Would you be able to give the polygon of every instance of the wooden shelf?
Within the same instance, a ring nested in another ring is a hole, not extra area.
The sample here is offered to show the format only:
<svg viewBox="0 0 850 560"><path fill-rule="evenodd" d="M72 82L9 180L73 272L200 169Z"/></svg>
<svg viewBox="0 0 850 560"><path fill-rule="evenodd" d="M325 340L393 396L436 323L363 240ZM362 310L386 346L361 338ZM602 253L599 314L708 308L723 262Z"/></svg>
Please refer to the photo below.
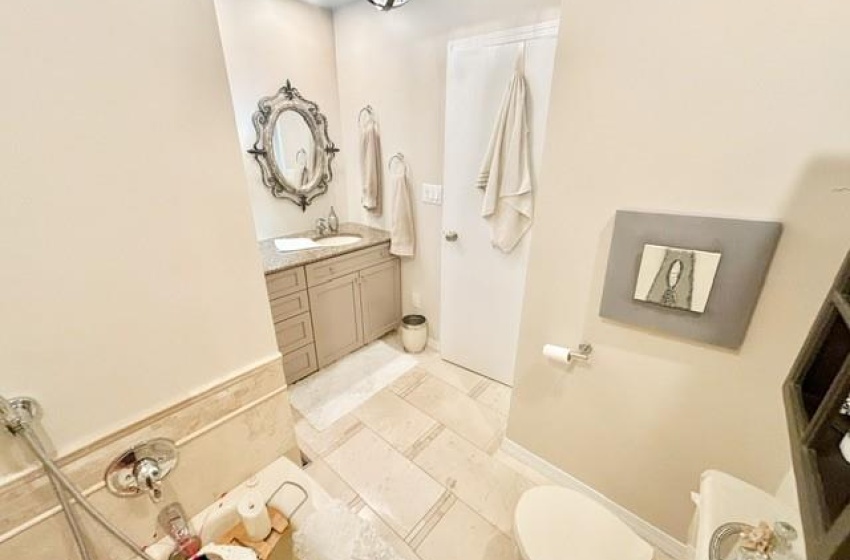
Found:
<svg viewBox="0 0 850 560"><path fill-rule="evenodd" d="M808 423L804 435L804 441L810 442L814 433L820 430L850 393L850 375L845 380L840 374L845 370L850 352L850 328L831 304L827 302L819 317L818 328L813 330L815 343L809 344L804 351L808 357L800 366L799 386Z"/></svg>
<svg viewBox="0 0 850 560"><path fill-rule="evenodd" d="M850 560L850 464L840 452L840 442L850 430L850 418L839 413L850 392L850 301L847 296L850 285L850 253L848 255L833 287L826 299L784 387L786 409L806 543L808 560Z"/></svg>
<svg viewBox="0 0 850 560"><path fill-rule="evenodd" d="M846 295L837 290L834 290L831 295L832 303L840 314L846 325L850 326L850 304Z"/></svg>

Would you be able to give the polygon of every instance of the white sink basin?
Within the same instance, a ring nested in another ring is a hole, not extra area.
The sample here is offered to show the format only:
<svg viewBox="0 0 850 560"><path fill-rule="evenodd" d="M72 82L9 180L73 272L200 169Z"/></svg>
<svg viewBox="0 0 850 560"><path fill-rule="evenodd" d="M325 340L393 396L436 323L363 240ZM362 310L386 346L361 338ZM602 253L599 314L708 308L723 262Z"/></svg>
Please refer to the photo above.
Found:
<svg viewBox="0 0 850 560"><path fill-rule="evenodd" d="M276 239L274 242L276 249L281 252L291 252L317 248L318 246L312 239L306 238L284 238L280 239Z"/></svg>
<svg viewBox="0 0 850 560"><path fill-rule="evenodd" d="M356 243L362 240L362 237L358 235L337 235L328 237L321 238L315 241L318 246L325 247L333 247L349 245Z"/></svg>
<svg viewBox="0 0 850 560"><path fill-rule="evenodd" d="M280 252L292 252L325 247L335 247L344 246L356 243L362 240L362 237L358 235L336 235L317 239L305 238L286 238L276 239L274 242L276 249Z"/></svg>

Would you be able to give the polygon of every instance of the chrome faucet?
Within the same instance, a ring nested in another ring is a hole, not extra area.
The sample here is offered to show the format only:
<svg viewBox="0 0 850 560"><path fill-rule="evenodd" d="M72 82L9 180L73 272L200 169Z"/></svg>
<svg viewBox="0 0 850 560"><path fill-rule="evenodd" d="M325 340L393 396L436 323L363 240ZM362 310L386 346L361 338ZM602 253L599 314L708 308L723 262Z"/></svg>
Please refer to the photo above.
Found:
<svg viewBox="0 0 850 560"><path fill-rule="evenodd" d="M323 237L327 235L330 230L327 218L318 218L316 221L316 225L315 229L319 237Z"/></svg>
<svg viewBox="0 0 850 560"><path fill-rule="evenodd" d="M325 218L317 218L315 227L318 237L323 237L330 234L337 234L339 231L339 219L333 207L331 207L328 216Z"/></svg>

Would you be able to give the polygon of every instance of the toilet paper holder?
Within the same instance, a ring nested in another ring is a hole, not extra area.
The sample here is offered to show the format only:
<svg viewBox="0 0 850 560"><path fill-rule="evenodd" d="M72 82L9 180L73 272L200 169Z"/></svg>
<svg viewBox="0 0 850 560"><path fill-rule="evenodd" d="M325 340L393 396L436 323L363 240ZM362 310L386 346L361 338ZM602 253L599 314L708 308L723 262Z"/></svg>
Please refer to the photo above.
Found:
<svg viewBox="0 0 850 560"><path fill-rule="evenodd" d="M593 351L593 346L587 342L579 345L576 350L548 344L543 347L543 354L546 358L555 362L562 362L568 364L577 361L588 362Z"/></svg>
<svg viewBox="0 0 850 560"><path fill-rule="evenodd" d="M583 361L589 361L590 357L594 350L592 345L588 343L583 343L578 346L578 351L571 351L568 361L576 360Z"/></svg>

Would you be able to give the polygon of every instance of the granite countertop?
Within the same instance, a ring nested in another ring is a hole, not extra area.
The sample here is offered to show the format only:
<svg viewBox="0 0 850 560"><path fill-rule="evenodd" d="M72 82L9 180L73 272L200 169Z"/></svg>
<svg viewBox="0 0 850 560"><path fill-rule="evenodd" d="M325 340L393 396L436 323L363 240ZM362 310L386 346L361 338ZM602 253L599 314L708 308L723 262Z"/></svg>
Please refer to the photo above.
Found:
<svg viewBox="0 0 850 560"><path fill-rule="evenodd" d="M321 247L290 252L279 252L274 245L274 240L284 238L314 238L316 232L312 230L278 237L260 241L259 246L263 262L264 271L266 275L287 269L301 266L329 258L385 243L391 241L389 232L354 223L342 223L339 228L339 232L332 235L358 235L363 238L355 243L343 246L333 247Z"/></svg>

